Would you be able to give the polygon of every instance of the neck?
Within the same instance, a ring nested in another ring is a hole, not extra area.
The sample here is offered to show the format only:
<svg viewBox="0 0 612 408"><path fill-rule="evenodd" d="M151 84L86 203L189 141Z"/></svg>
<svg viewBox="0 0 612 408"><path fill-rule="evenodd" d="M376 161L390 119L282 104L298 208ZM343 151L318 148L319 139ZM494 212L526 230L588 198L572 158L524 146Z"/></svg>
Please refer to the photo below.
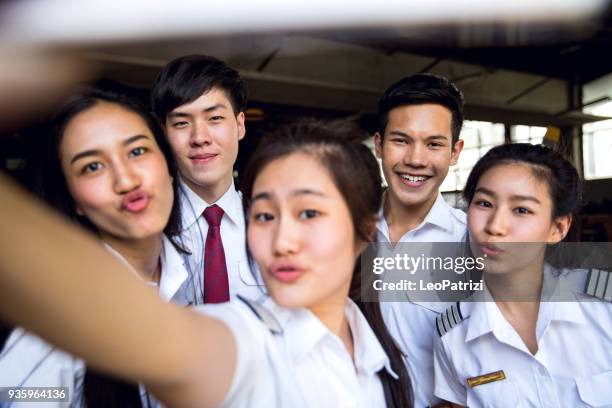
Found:
<svg viewBox="0 0 612 408"><path fill-rule="evenodd" d="M543 284L543 262L534 262L532 265L519 271L513 271L508 273L492 274L485 274L485 280L489 291L496 302L515 303L525 302L526 301L539 302Z"/></svg>
<svg viewBox="0 0 612 408"><path fill-rule="evenodd" d="M162 233L151 237L135 240L125 240L110 236L102 236L103 240L121 255L122 255L129 264L140 276L144 281L149 282L159 283L161 273L159 261L162 248L163 238Z"/></svg>
<svg viewBox="0 0 612 408"><path fill-rule="evenodd" d="M345 312L345 308L348 300L347 296L348 290L346 291L340 291L345 295L341 298L337 297L310 307L309 308L312 313L334 334L339 337L345 346L351 358L354 358L354 347L352 335Z"/></svg>
<svg viewBox="0 0 612 408"><path fill-rule="evenodd" d="M419 226L423 221L432 208L438 196L437 192L425 202L410 206L401 203L394 194L391 194L387 189L383 206L384 217L390 230L394 230L392 235L397 238L390 241L397 242L403 235Z"/></svg>
<svg viewBox="0 0 612 408"><path fill-rule="evenodd" d="M231 173L214 184L208 185L201 185L194 183L186 178L182 178L186 185L203 200L208 204L213 204L218 200L227 192L231 185L232 181L232 177Z"/></svg>

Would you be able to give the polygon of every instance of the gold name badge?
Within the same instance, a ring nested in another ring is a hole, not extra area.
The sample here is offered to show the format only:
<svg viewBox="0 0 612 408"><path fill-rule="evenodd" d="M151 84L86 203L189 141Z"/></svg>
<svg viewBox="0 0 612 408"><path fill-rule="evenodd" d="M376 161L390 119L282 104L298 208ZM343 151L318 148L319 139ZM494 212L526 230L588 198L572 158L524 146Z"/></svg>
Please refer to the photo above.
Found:
<svg viewBox="0 0 612 408"><path fill-rule="evenodd" d="M473 388L477 386L497 381L505 380L506 378L505 374L503 370L493 372L474 377L468 378L467 381L468 385Z"/></svg>

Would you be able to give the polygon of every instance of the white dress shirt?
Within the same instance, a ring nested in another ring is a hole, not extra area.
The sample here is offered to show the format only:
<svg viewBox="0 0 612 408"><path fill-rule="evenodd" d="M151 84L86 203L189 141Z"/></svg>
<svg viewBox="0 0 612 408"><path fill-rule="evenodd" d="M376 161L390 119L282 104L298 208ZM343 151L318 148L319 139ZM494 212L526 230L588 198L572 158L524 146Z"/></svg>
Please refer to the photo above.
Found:
<svg viewBox="0 0 612 408"><path fill-rule="evenodd" d="M274 332L240 299L225 304L199 306L196 310L220 319L230 328L237 345L237 367L228 393L222 407L314 407L385 407L386 403L382 383L376 373L385 368L394 379L398 377L391 369L388 357L362 313L352 301L348 300L345 312L353 337L354 345L354 362L341 340L326 327L316 316L306 309L286 309L276 305L272 299L266 297L261 304L281 329Z"/></svg>
<svg viewBox="0 0 612 408"><path fill-rule="evenodd" d="M538 349L535 355L531 354L518 334L505 318L487 290L481 294L489 302L460 302L459 306L463 319L458 322L435 336L435 395L443 399L463 406L476 407L612 407L612 303L589 299L579 294L574 294L575 301L549 301L540 303L536 329ZM584 283L585 270L563 270L561 274L550 268L545 268L543 289L561 285L581 275ZM502 370L505 378L474 386L468 385L468 380Z"/></svg>
<svg viewBox="0 0 612 408"><path fill-rule="evenodd" d="M42 404L46 407L60 407L79 406L82 396L82 385L85 373L85 366L83 361L49 344L40 338L18 327L10 334L0 355L0 387L18 386L23 387L68 387L70 403L49 402ZM174 301L180 304L186 304L183 294L180 290L188 279L188 273L184 266L184 259L177 251L168 238L164 236L161 257L161 271L159 293L165 302ZM26 402L0 402L0 407L28 407L38 403ZM109 245L104 243L105 247L135 274L139 276L122 256ZM153 406L158 403L141 387L141 398L145 408L150 401Z"/></svg>
<svg viewBox="0 0 612 408"><path fill-rule="evenodd" d="M381 310L386 324L390 333L395 339L406 356L406 365L412 380L414 397L415 407L425 407L441 402L434 394L433 351L433 333L431 329L438 314L443 311L449 306L449 302L435 302L412 301L408 298L402 302L381 302ZM463 242L466 238L466 215L463 211L453 208L445 202L441 194L438 194L436 201L420 225L404 234L399 242L403 243L412 242L428 243L445 242ZM381 211L377 229L377 242L390 243L389 227Z"/></svg>
<svg viewBox="0 0 612 408"><path fill-rule="evenodd" d="M236 190L233 182L225 193L214 203L207 203L188 187L185 183L181 182L180 198L181 202L182 230L180 238L184 247L192 254L186 257L186 264L191 277L188 285L183 290L185 295L191 304L203 304L204 262L204 249L209 226L203 216L204 210L211 205L216 204L224 211L220 227L221 236L226 262L231 301L238 293L248 298L255 299L260 298L263 294L263 284L256 279L249 265L246 248L245 221L241 196Z"/></svg>

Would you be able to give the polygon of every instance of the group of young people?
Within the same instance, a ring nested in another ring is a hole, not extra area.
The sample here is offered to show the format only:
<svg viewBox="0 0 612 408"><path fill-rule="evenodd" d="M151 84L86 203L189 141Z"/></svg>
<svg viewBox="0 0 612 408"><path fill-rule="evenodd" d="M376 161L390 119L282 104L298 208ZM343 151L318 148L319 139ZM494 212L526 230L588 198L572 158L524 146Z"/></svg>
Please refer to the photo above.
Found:
<svg viewBox="0 0 612 408"><path fill-rule="evenodd" d="M247 133L245 122L246 92L238 73L216 58L195 55L175 59L161 71L152 89L150 110L115 87L80 88L58 113L36 189L41 198L65 216L61 217L33 200L4 177L0 178L0 317L7 326L0 353L0 387L68 386L73 406L179 406L279 407L576 406L609 406L612 381L612 305L577 290L574 302L545 302L542 289L564 279L589 281L588 274L554 269L545 263L546 247L564 240L580 200L581 181L574 167L563 156L546 147L514 143L493 148L475 165L464 190L467 214L448 205L438 191L450 167L458 162L462 147L463 95L448 79L423 73L395 82L381 97L375 147L388 188L383 189L378 161L362 141L362 130L346 122L304 121L278 129L260 142L241 177L240 193L234 184L233 169L240 141ZM370 242L467 242L475 253L486 254L485 291L461 302L365 302L360 296L360 256ZM529 243L530 250L519 253L506 243ZM20 406L15 400L0 405Z"/></svg>

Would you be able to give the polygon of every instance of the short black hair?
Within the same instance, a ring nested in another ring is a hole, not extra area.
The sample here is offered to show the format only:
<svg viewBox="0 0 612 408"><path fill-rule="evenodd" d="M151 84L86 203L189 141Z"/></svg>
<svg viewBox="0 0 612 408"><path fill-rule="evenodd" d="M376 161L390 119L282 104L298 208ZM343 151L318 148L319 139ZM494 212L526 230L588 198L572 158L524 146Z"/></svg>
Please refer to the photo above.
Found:
<svg viewBox="0 0 612 408"><path fill-rule="evenodd" d="M205 93L214 88L218 88L224 91L231 103L235 114L242 112L246 109L247 94L245 85L236 70L228 66L222 61L214 57L203 55L188 55L176 59L168 63L160 72L151 91L151 105L155 116L160 123L164 124L168 114L177 107L195 100Z"/></svg>
<svg viewBox="0 0 612 408"><path fill-rule="evenodd" d="M437 104L449 109L452 115L451 129L452 133L452 141L453 145L458 141L464 117L463 111L464 101L463 93L454 84L445 77L431 74L417 74L404 78L390 86L384 93L379 102L378 110L379 132L384 137L384 132L388 122L388 113L393 109L397 107L406 105Z"/></svg>

